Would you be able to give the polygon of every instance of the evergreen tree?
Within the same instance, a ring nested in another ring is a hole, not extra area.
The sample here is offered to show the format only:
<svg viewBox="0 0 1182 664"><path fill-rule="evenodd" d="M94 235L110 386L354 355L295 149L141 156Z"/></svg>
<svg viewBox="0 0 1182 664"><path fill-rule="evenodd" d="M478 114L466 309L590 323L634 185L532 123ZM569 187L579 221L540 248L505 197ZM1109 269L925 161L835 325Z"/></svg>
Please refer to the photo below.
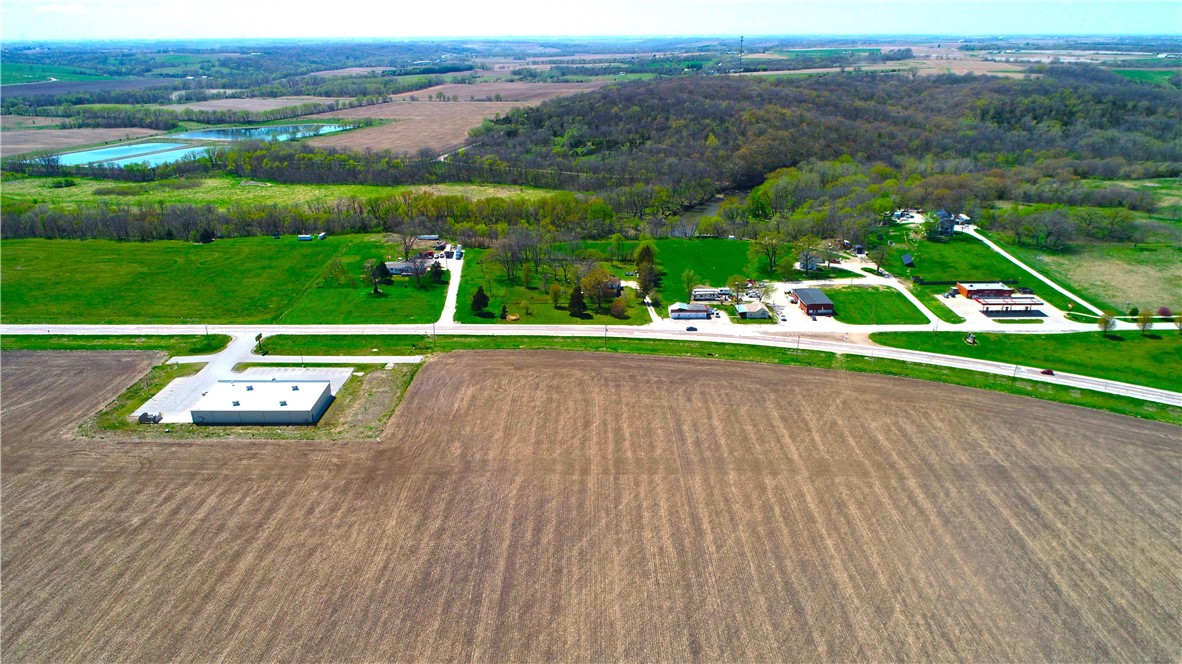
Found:
<svg viewBox="0 0 1182 664"><path fill-rule="evenodd" d="M479 313L484 311L489 306L489 299L482 286L478 286L477 290L472 297L471 305L472 311Z"/></svg>
<svg viewBox="0 0 1182 664"><path fill-rule="evenodd" d="M568 305L568 310L571 316L577 317L581 317L587 312L587 307L583 295L581 287L576 283L570 294Z"/></svg>

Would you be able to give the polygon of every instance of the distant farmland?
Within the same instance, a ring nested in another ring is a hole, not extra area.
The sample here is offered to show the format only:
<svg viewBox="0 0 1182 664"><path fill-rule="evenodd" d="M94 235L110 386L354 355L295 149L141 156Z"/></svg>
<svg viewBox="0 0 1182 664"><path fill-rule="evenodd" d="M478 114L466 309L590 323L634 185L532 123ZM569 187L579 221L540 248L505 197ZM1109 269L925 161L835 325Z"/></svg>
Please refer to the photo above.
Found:
<svg viewBox="0 0 1182 664"><path fill-rule="evenodd" d="M3 354L2 515L5 659L16 661L145 661L223 659L229 661L1171 661L1181 649L1179 595L1182 447L1176 427L1014 397L918 381L735 362L548 352L453 353L430 361L419 372L395 417L377 440L144 442L73 439L71 423L100 407L148 366L144 355L76 352Z"/></svg>
<svg viewBox="0 0 1182 664"><path fill-rule="evenodd" d="M413 92L396 95L396 99L409 100L412 96L418 99L426 99L438 93L449 96L458 96L460 101L468 101L472 99L478 101L493 100L500 94L500 101L539 102L563 96L591 91L604 86L608 81L601 80L589 82L560 83L501 82L468 84L449 84L436 86Z"/></svg>
<svg viewBox="0 0 1182 664"><path fill-rule="evenodd" d="M303 96L291 96L289 97L259 98L229 98L187 103L166 105L161 107L167 110L194 109L203 110L263 111L299 105L307 103L332 103L340 98Z"/></svg>
<svg viewBox="0 0 1182 664"><path fill-rule="evenodd" d="M479 125L484 118L506 113L525 104L518 102L425 102L399 101L309 116L309 118L370 118L393 119L393 123L310 139L306 141L316 146L375 150L388 149L402 153L413 153L422 148L441 150L461 144L467 137L468 130Z"/></svg>
<svg viewBox="0 0 1182 664"><path fill-rule="evenodd" d="M0 141L0 156L7 157L13 155L42 150L62 151L84 146L146 137L163 133L157 130L137 128L87 128L83 129L45 129L5 130ZM61 122L55 118L46 118L47 122Z"/></svg>

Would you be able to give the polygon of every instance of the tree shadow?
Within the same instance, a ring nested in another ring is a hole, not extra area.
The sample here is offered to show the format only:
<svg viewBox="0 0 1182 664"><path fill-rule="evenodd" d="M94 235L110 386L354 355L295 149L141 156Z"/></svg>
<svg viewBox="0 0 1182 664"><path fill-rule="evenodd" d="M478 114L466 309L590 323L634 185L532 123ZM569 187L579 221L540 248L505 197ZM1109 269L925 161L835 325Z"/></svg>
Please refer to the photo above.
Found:
<svg viewBox="0 0 1182 664"><path fill-rule="evenodd" d="M1125 341L1125 338L1117 335L1108 334L1104 334L1103 338L1110 341L1123 342Z"/></svg>
<svg viewBox="0 0 1182 664"><path fill-rule="evenodd" d="M593 317L593 315L589 313L585 313L581 314L570 313L569 316L582 320L591 320Z"/></svg>
<svg viewBox="0 0 1182 664"><path fill-rule="evenodd" d="M1158 340L1162 339L1161 335L1154 333L1148 333L1141 335L1145 338L1153 340Z"/></svg>
<svg viewBox="0 0 1182 664"><path fill-rule="evenodd" d="M495 313L488 311L482 311L480 312L476 312L475 315L476 317L484 319L491 319L495 318Z"/></svg>

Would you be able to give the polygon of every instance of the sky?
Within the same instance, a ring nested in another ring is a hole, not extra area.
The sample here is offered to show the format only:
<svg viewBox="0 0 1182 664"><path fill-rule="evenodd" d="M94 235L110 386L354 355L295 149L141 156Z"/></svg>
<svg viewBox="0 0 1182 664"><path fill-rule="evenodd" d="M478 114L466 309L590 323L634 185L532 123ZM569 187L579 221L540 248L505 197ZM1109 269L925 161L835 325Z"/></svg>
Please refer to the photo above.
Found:
<svg viewBox="0 0 1182 664"><path fill-rule="evenodd" d="M0 0L0 40L135 40L160 39L503 37L805 35L1054 35L1073 34L1182 35L1182 0L677 0L353 0L338 4L317 0Z"/></svg>

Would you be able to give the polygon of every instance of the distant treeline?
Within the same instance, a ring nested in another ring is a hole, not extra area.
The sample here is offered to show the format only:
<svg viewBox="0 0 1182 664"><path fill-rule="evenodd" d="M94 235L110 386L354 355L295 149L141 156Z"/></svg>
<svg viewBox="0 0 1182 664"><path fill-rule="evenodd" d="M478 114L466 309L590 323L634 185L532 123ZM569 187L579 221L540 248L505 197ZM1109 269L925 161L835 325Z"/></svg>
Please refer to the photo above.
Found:
<svg viewBox="0 0 1182 664"><path fill-rule="evenodd" d="M67 128L90 127L139 127L163 130L171 130L180 127L180 122L189 121L207 124L226 124L259 123L382 103L388 99L381 97L362 98L322 102L310 102L274 109L257 111L194 109L189 108L173 109L154 107L78 107L68 106L39 108L37 115L72 118L62 125Z"/></svg>
<svg viewBox="0 0 1182 664"><path fill-rule="evenodd" d="M774 172L742 201L734 197L723 201L716 216L680 215L667 210L668 191L633 185L594 195L559 192L536 199L503 197L469 200L459 196L403 193L306 205L235 205L223 210L211 206L136 204L116 199L144 195L160 188L185 189L199 186L200 181L183 179L147 184L120 185L96 190L94 203L76 206L54 206L4 199L2 237L101 238L133 240L190 239L203 230L222 237L327 231L337 233L388 231L444 234L476 247L490 244L515 227L524 227L546 236L592 239L619 233L632 238L646 234L655 237L733 236L752 238L771 232L792 241L808 236L872 244L874 228L890 221L892 211L905 207L967 214L977 223L1015 233L1020 241L1031 240L1052 248L1079 236L1103 240L1135 239L1138 233L1128 209L1153 210L1152 195L1122 187L1092 188L1056 170L1054 164L993 170L983 173L957 173L967 163L912 159L898 168L879 163L865 164L846 157L836 161L808 162ZM1020 199L1023 194L1045 205L1038 210L994 212L994 201ZM1053 207L1065 204L1083 206L1069 212ZM234 152L217 151L215 160ZM445 164L427 160L412 165Z"/></svg>
<svg viewBox="0 0 1182 664"><path fill-rule="evenodd" d="M381 76L385 77L392 76L409 76L441 74L470 71L474 70L474 65L465 63L448 63L444 64L439 64L419 65L385 70L381 72Z"/></svg>
<svg viewBox="0 0 1182 664"><path fill-rule="evenodd" d="M928 155L937 160L965 160L966 172L1060 160L1076 175L1111 176L1087 171L1088 167L1119 168L1129 176L1171 176L1182 172L1182 109L1172 91L1140 85L1095 67L1047 67L1044 77L1028 80L946 75L914 78L906 75L854 74L778 80L714 76L612 85L590 93L560 98L538 107L516 110L483 130L476 143L452 160L471 164L500 163L544 171L587 173L589 180L660 186L668 191L674 207L692 206L721 191L758 185L769 172L812 159L835 159L846 153L862 161L899 165L907 159Z"/></svg>

